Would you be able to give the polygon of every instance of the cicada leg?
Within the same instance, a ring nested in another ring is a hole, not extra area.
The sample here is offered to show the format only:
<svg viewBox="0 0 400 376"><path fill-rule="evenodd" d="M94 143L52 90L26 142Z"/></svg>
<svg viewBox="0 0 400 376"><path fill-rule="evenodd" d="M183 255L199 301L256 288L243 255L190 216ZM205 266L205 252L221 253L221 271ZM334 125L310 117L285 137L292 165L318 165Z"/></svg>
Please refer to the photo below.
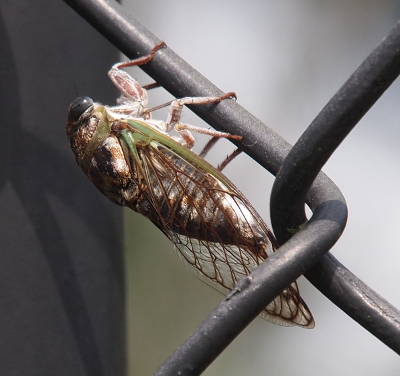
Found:
<svg viewBox="0 0 400 376"><path fill-rule="evenodd" d="M226 159L220 164L216 167L218 171L222 171L230 162L242 152L240 149L236 149L236 150L226 157ZM205 158L208 153L220 138L221 137L212 137L207 143L202 150L199 155L201 158Z"/></svg>
<svg viewBox="0 0 400 376"><path fill-rule="evenodd" d="M156 82L142 86L142 88L148 91L149 90L160 87L161 85L159 83Z"/></svg>
<svg viewBox="0 0 400 376"><path fill-rule="evenodd" d="M243 151L239 149L236 149L236 150L226 157L226 158L222 163L217 166L217 170L220 171L221 171L235 158Z"/></svg>
<svg viewBox="0 0 400 376"><path fill-rule="evenodd" d="M218 138L229 138L241 140L242 136L232 135L228 133L194 126L180 122L182 111L184 105L203 104L207 104L218 103L227 98L236 98L236 93L230 92L221 96L199 97L187 97L174 100L170 106L168 117L166 123L166 130L169 131L174 128L182 138L182 144L191 150L195 142L195 139L190 131L212 136Z"/></svg>
<svg viewBox="0 0 400 376"><path fill-rule="evenodd" d="M212 137L203 148L199 155L201 158L205 158L209 151L214 147L216 143L220 138L221 137Z"/></svg>
<svg viewBox="0 0 400 376"><path fill-rule="evenodd" d="M148 101L147 93L146 89L150 89L157 86L153 84L143 87L132 77L126 72L121 69L123 68L133 66L137 66L149 63L153 59L154 55L158 50L166 45L165 42L159 42L148 55L130 61L114 64L108 73L108 76L121 93L120 98L116 101L124 107L119 111L137 117L146 117L144 115Z"/></svg>
<svg viewBox="0 0 400 376"><path fill-rule="evenodd" d="M166 46L166 44L164 41L157 43L153 48L149 54L126 62L117 63L112 67L116 67L116 69L119 69L132 66L137 66L149 63L153 58L156 52L160 49Z"/></svg>

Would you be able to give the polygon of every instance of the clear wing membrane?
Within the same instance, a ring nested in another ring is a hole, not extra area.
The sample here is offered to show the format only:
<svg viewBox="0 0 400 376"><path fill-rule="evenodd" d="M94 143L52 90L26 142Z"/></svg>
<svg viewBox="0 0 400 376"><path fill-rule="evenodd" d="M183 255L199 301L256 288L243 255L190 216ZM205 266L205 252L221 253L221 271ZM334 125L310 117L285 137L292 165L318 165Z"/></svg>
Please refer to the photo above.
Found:
<svg viewBox="0 0 400 376"><path fill-rule="evenodd" d="M225 294L241 279L249 274L275 250L275 240L265 224L250 204L230 182L224 184L213 176L213 167L207 164L205 168L181 155L156 141L143 144L135 143L137 159L131 157L132 171L142 171L143 185L149 187L143 192L145 197L142 201L143 211L149 204L157 215L151 219L167 236L174 244L181 258L192 267L199 278L215 289ZM296 325L309 328L314 327L314 321L308 308L300 296L296 282L294 282L266 307L261 316L267 320L279 325L288 326Z"/></svg>

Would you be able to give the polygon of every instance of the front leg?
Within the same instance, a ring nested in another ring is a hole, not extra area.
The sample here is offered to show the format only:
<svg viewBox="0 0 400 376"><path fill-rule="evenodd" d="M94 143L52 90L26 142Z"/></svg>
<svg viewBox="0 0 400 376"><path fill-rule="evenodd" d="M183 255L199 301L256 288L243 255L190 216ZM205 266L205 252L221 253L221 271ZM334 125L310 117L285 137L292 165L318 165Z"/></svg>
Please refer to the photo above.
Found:
<svg viewBox="0 0 400 376"><path fill-rule="evenodd" d="M156 87L154 84L143 87L131 76L126 72L121 69L123 68L133 66L137 66L149 63L153 58L155 53L161 48L165 46L165 42L159 42L152 50L149 54L133 60L115 64L112 67L108 73L108 76L121 93L120 98L116 101L124 108L119 111L135 117L146 117L145 113L148 100L146 89Z"/></svg>
<svg viewBox="0 0 400 376"><path fill-rule="evenodd" d="M221 137L226 138L241 139L241 137L224 132L220 132L215 130L198 127L183 123L180 122L182 111L184 105L220 103L223 99L232 98L236 98L236 93L230 92L218 97L187 97L175 100L171 103L166 124L166 130L170 131L173 127L182 138L179 142L184 146L190 149L194 146L195 139L190 131L208 135L219 138Z"/></svg>

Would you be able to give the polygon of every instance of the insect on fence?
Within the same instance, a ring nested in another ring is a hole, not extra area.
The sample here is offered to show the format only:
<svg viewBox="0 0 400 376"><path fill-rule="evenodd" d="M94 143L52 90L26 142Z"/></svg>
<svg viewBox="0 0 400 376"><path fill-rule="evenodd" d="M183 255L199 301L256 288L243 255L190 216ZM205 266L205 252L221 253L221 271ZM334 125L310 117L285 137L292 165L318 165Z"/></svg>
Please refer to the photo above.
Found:
<svg viewBox="0 0 400 376"><path fill-rule="evenodd" d="M66 129L72 150L79 166L97 188L114 203L126 206L150 219L174 244L183 260L191 266L199 278L220 292L226 293L233 288L237 281L248 275L262 262L277 249L276 240L257 212L237 188L220 171L233 158L229 158L219 168L215 168L202 158L218 137L240 139L242 137L189 125L180 122L183 105L217 104L235 96L234 92L212 97L187 97L171 101L167 121L153 119L147 105L147 90L121 68L145 64L151 61L155 53L166 44L158 43L150 54L128 62L114 65L109 72L109 77L121 93L116 106L104 106L87 97L78 98L70 105ZM276 324L286 326L296 325L307 328L315 327L314 320L307 306L300 296L297 284L293 282L265 308L260 316ZM190 131L209 135L214 138L199 156L190 150L196 141ZM171 137L168 132L175 129L178 137Z"/></svg>

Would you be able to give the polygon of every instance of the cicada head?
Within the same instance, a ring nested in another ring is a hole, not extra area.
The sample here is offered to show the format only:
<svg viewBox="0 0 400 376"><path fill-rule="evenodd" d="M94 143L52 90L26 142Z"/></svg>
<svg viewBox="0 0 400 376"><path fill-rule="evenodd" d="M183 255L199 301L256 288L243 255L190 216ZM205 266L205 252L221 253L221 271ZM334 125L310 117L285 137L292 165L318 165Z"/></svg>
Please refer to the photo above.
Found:
<svg viewBox="0 0 400 376"><path fill-rule="evenodd" d="M68 110L68 120L66 128L67 135L70 142L71 148L75 156L78 163L82 168L81 163L84 158L85 151L88 145L96 133L100 119L96 116L94 116L94 103L92 99L88 97L79 97L70 106Z"/></svg>
<svg viewBox="0 0 400 376"><path fill-rule="evenodd" d="M116 119L113 112L106 107L93 102L91 98L87 97L82 97L75 100L70 106L68 112L68 120L66 128L67 135L69 139L71 148L75 156L77 163L88 177L101 192L114 202L120 205L125 205L127 201L134 200L138 193L137 184L135 179L132 175L131 170L127 162L118 137L111 130L113 124Z"/></svg>

